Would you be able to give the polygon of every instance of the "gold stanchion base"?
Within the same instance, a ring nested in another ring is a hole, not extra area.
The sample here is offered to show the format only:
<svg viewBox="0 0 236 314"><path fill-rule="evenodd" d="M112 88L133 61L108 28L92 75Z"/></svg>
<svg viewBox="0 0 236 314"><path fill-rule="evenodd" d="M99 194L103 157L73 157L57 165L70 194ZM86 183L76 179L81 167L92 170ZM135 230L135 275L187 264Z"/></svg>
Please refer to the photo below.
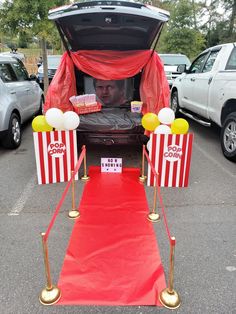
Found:
<svg viewBox="0 0 236 314"><path fill-rule="evenodd" d="M57 303L61 296L61 292L59 288L53 285L51 289L44 288L41 293L39 297L39 301L44 305L51 305Z"/></svg>
<svg viewBox="0 0 236 314"><path fill-rule="evenodd" d="M91 178L89 176L85 175L81 177L81 180L83 181L87 181Z"/></svg>
<svg viewBox="0 0 236 314"><path fill-rule="evenodd" d="M152 222L158 222L160 219L160 215L156 213L152 212L148 214L147 219Z"/></svg>
<svg viewBox="0 0 236 314"><path fill-rule="evenodd" d="M139 176L139 181L143 183L144 182L146 181L147 176L143 175Z"/></svg>
<svg viewBox="0 0 236 314"><path fill-rule="evenodd" d="M166 288L160 293L159 298L160 301L163 306L169 309L177 309L180 305L181 303L180 298L178 294L174 289L170 292L168 288Z"/></svg>
<svg viewBox="0 0 236 314"><path fill-rule="evenodd" d="M80 212L78 210L74 209L70 210L68 215L70 219L75 219L79 217L80 217Z"/></svg>

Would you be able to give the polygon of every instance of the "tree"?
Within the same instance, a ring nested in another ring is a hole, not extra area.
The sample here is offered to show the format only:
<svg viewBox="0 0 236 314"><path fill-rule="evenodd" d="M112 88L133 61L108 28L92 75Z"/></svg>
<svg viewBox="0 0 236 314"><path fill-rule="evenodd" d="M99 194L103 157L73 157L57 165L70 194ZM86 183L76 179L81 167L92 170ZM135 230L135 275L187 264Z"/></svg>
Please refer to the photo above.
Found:
<svg viewBox="0 0 236 314"><path fill-rule="evenodd" d="M167 8L170 12L171 17L161 37L161 41L159 46L160 48L160 52L177 53L181 53L185 54L191 58L195 57L204 47L204 37L196 27L196 14L197 6L192 3L194 1L183 0L179 0L174 2L174 3L170 1L166 2Z"/></svg>
<svg viewBox="0 0 236 314"><path fill-rule="evenodd" d="M19 34L25 32L27 33L30 29L32 36L37 36L41 41L42 53L44 68L44 91L46 95L48 85L48 72L47 61L46 40L52 36L52 34L55 34L55 28L52 22L48 20L48 12L50 8L56 7L68 3L68 1L64 0L42 0L38 1L32 0L5 0L0 9L0 26L4 31L9 32L13 34Z"/></svg>
<svg viewBox="0 0 236 314"><path fill-rule="evenodd" d="M231 40L232 41L236 41L236 28L236 0L224 0L223 3L224 3L225 11L227 12L231 11L230 17L229 20L228 36Z"/></svg>
<svg viewBox="0 0 236 314"><path fill-rule="evenodd" d="M206 39L206 46L208 47L216 45L221 43L232 42L236 41L235 23L236 7L236 0L213 0L207 1L205 0L200 3L201 8L199 16L200 20L203 20L203 23L199 26Z"/></svg>

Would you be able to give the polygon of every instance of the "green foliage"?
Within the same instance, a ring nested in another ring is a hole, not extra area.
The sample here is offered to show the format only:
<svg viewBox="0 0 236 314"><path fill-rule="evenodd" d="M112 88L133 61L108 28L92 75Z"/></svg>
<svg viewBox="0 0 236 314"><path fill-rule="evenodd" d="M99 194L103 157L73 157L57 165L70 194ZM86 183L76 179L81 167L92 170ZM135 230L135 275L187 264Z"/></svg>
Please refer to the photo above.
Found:
<svg viewBox="0 0 236 314"><path fill-rule="evenodd" d="M42 0L38 1L32 0L7 0L4 1L0 10L0 27L5 33L10 35L23 34L31 33L31 37L36 36L39 38L45 38L51 42L51 40L60 42L59 37L52 22L48 20L48 12L50 8L66 4L69 1L61 0ZM22 42L23 38L19 39L19 43L23 44Z"/></svg>
<svg viewBox="0 0 236 314"><path fill-rule="evenodd" d="M20 48L27 48L29 43L31 42L31 38L30 35L23 31L21 31L20 33L19 31L18 46Z"/></svg>
<svg viewBox="0 0 236 314"><path fill-rule="evenodd" d="M204 37L195 27L195 14L193 5L187 0L178 0L173 3L169 1L166 2L167 8L170 12L170 19L163 32L162 33L158 47L158 52L163 53L182 53L187 55L191 59L195 57L204 47Z"/></svg>
<svg viewBox="0 0 236 314"><path fill-rule="evenodd" d="M208 16L201 28L201 31L205 34L206 38L206 43L207 47L219 44L219 43L236 42L236 0L213 0L208 2L208 5L202 5L201 12L201 16ZM221 11L218 10L219 4L221 4Z"/></svg>
<svg viewBox="0 0 236 314"><path fill-rule="evenodd" d="M157 48L158 52L167 53L176 53L180 52L188 55L191 59L197 55L203 48L227 42L232 42L236 41L235 21L236 9L236 0L158 0L141 0L141 2L148 3L166 10L170 12L170 21L164 26ZM13 47L25 47L29 45L34 38L42 39L46 39L47 43L47 47L53 47L53 49L61 49L60 37L54 24L47 19L49 9L55 7L69 3L70 0L4 0L0 9L0 39L4 38L4 42ZM219 5L221 5L222 11L218 11Z"/></svg>

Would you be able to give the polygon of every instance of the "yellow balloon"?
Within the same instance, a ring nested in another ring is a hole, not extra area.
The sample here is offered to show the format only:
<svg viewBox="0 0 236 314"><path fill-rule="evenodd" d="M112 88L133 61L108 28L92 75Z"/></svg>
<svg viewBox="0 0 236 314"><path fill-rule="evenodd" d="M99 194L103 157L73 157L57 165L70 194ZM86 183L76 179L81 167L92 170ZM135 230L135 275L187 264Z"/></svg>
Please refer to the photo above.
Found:
<svg viewBox="0 0 236 314"><path fill-rule="evenodd" d="M53 127L48 124L44 115L39 115L35 117L32 122L32 128L34 132L38 132L51 131L53 130Z"/></svg>
<svg viewBox="0 0 236 314"><path fill-rule="evenodd" d="M142 118L141 122L144 129L145 129L149 131L153 131L157 128L156 127L160 125L160 122L157 115L153 113L146 113Z"/></svg>
<svg viewBox="0 0 236 314"><path fill-rule="evenodd" d="M171 130L173 134L186 134L188 132L189 128L189 124L186 119L180 118L176 118L178 119L175 119L171 125Z"/></svg>

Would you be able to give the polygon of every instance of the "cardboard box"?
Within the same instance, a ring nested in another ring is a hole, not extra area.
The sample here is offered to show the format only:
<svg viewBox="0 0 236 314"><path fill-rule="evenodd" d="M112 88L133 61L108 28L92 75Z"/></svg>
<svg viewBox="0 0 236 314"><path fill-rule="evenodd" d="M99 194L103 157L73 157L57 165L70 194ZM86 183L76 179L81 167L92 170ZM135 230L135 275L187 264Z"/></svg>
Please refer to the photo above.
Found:
<svg viewBox="0 0 236 314"><path fill-rule="evenodd" d="M193 134L182 134L178 135L172 134L150 134L150 144L149 157L157 173L159 174L158 185L162 187L187 187L189 178L191 159L192 152ZM148 164L148 169L147 186L154 186L155 178L151 170L151 168Z"/></svg>
<svg viewBox="0 0 236 314"><path fill-rule="evenodd" d="M92 105L87 105L77 106L75 105L73 106L75 111L78 115L82 114L86 114L90 113L97 112L101 111L101 105L100 103L96 103Z"/></svg>
<svg viewBox="0 0 236 314"><path fill-rule="evenodd" d="M38 181L38 184L44 184L61 182L65 182L70 180L71 176L71 171L74 170L76 164L78 160L76 130L69 131L62 131L40 132L33 132L34 143L36 164ZM75 179L78 180L78 172L75 177Z"/></svg>

